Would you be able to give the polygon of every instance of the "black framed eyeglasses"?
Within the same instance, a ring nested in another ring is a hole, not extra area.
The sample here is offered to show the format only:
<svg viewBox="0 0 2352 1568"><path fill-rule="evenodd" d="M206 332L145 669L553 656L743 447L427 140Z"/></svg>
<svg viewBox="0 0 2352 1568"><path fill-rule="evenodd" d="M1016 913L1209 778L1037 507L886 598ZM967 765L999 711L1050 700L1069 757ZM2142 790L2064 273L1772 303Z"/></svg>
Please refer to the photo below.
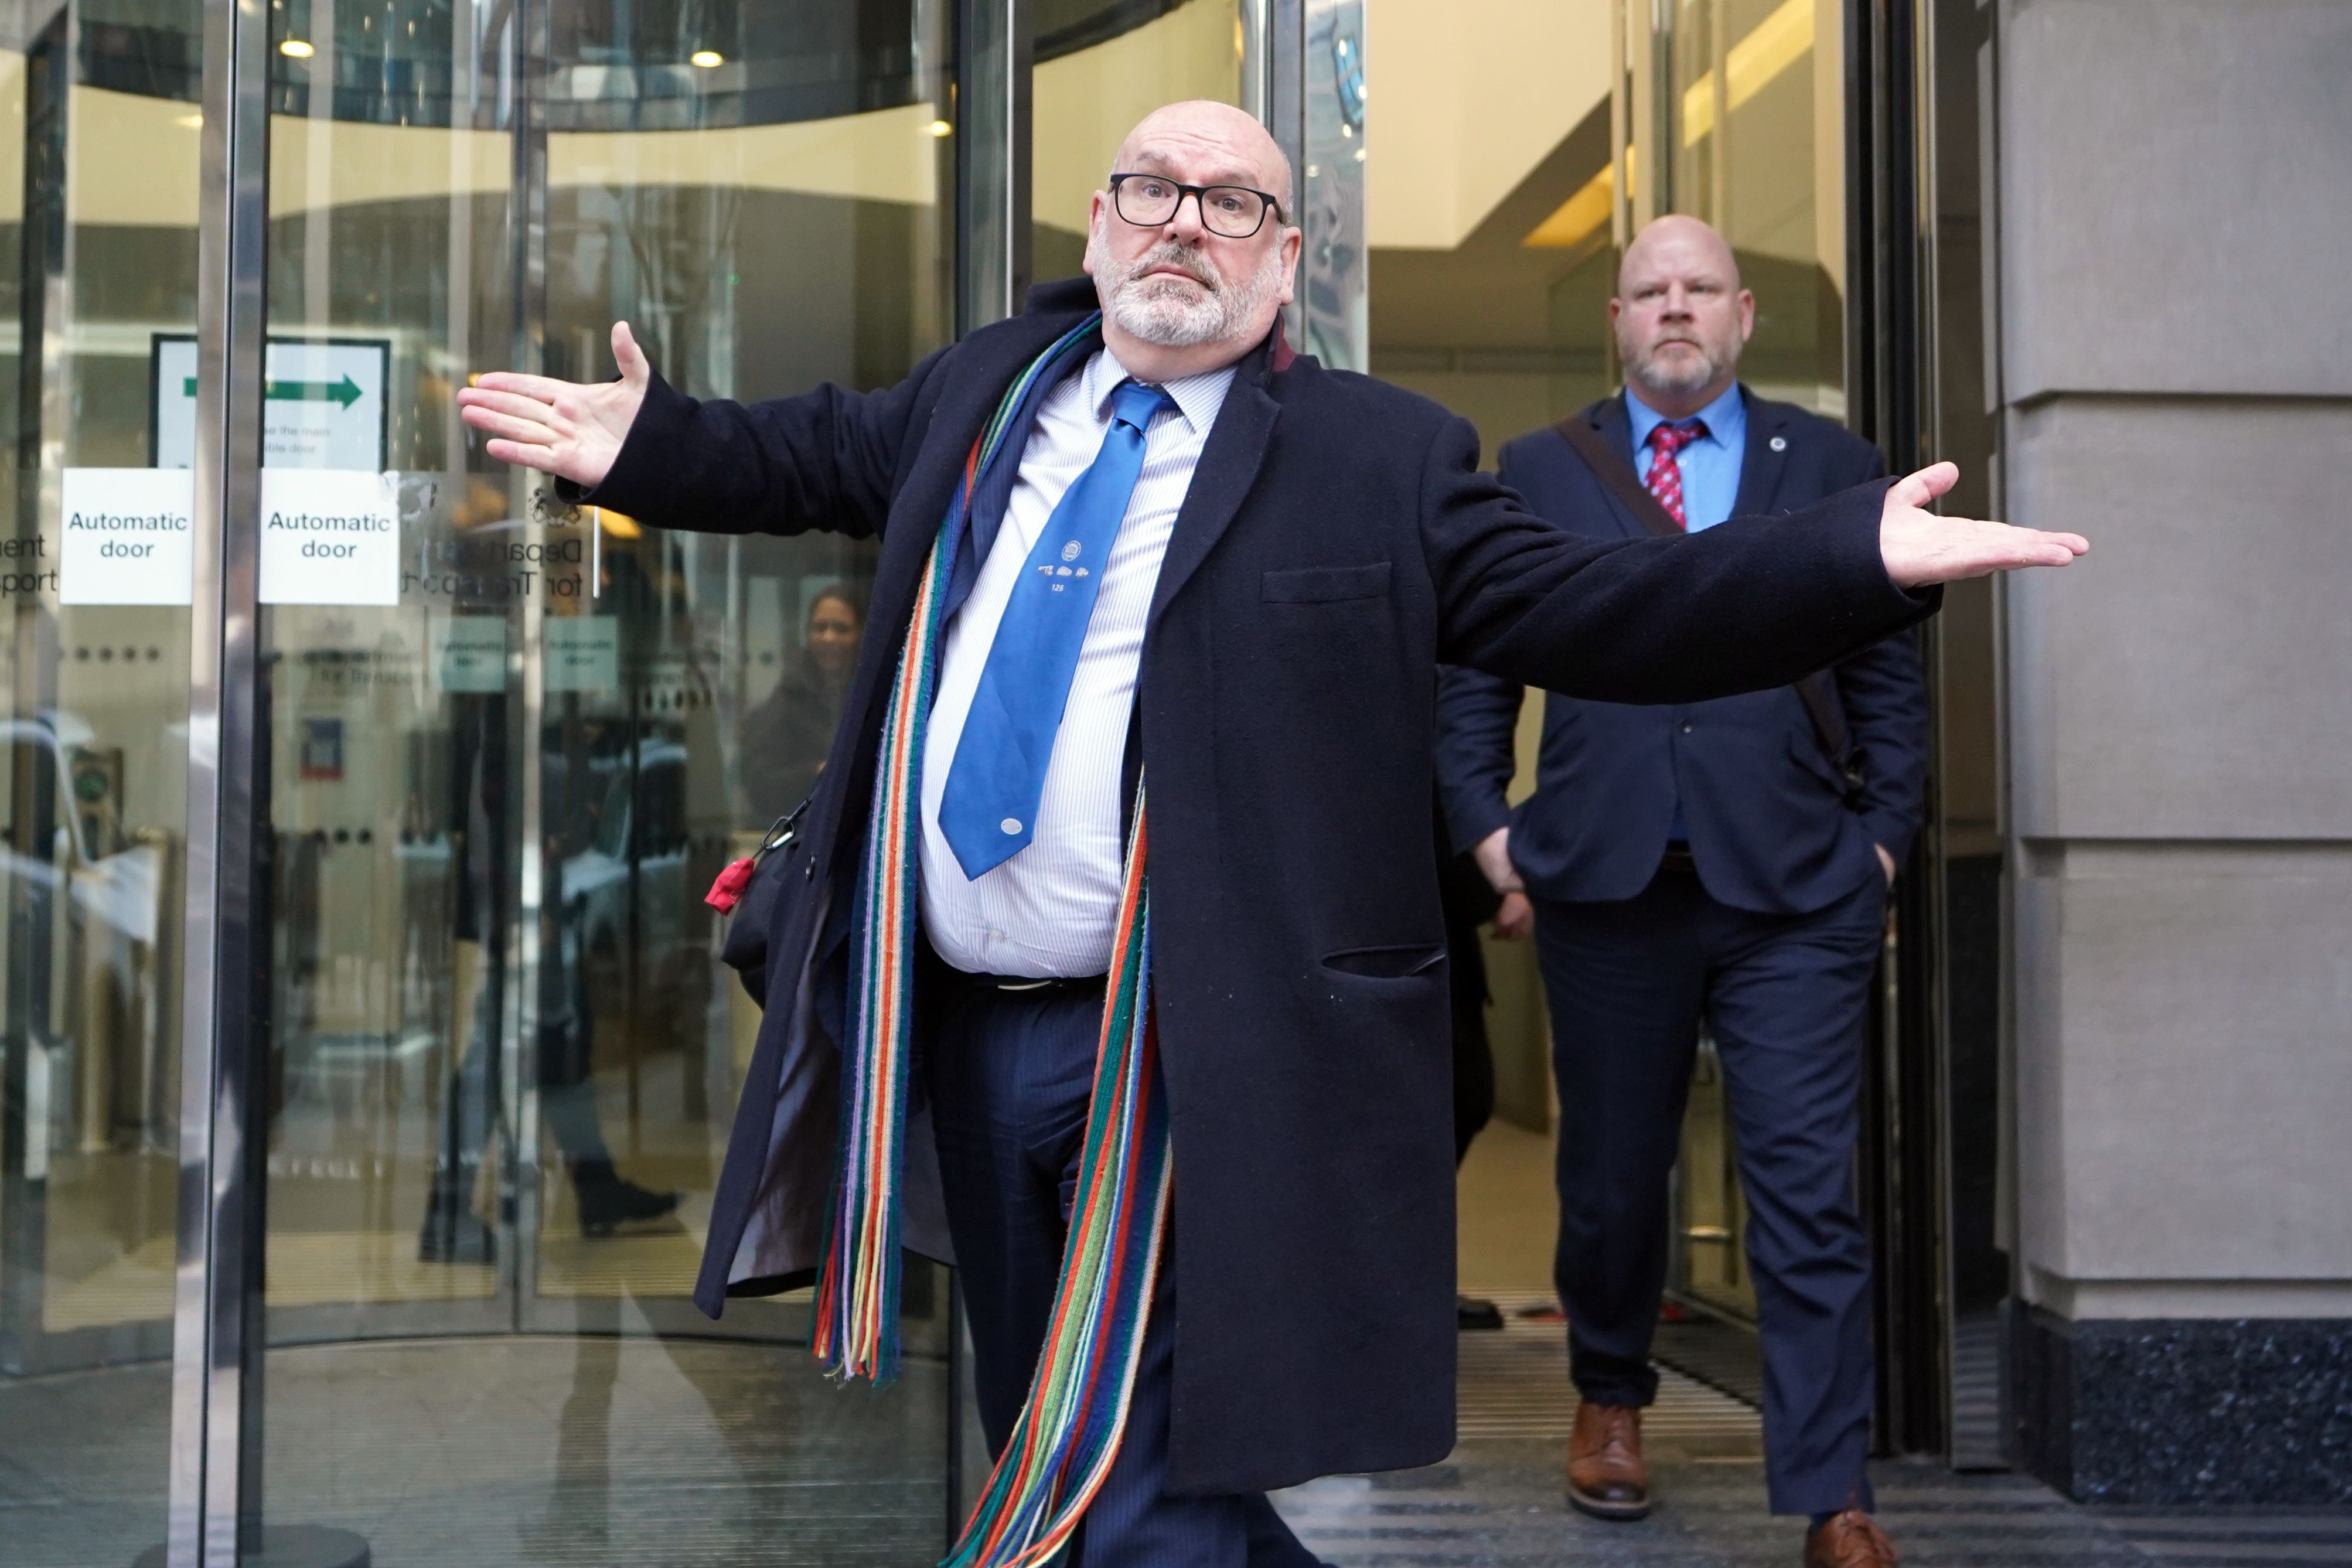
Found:
<svg viewBox="0 0 2352 1568"><path fill-rule="evenodd" d="M1279 223L1284 221L1280 203L1268 193L1230 184L1202 186L1186 184L1150 173L1112 174L1109 180L1115 211L1124 221L1139 226L1158 227L1172 220L1187 195L1194 198L1204 228L1223 238L1248 238L1260 230L1269 210Z"/></svg>

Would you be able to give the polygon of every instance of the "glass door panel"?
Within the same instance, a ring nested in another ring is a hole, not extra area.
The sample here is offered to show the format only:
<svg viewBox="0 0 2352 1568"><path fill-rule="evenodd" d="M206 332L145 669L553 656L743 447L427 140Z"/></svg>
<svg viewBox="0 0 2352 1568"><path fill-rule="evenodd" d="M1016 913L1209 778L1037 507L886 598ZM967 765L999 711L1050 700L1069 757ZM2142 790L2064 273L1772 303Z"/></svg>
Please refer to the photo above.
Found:
<svg viewBox="0 0 2352 1568"><path fill-rule="evenodd" d="M37 35L0 39L0 412L14 437L1 444L0 638L1 891L6 949L0 971L5 1079L0 1117L0 1556L32 1563L122 1563L163 1537L179 1096L177 977L185 824L190 480L154 419L163 345L194 326L199 137L196 6L116 2L61 8Z"/></svg>
<svg viewBox="0 0 2352 1568"><path fill-rule="evenodd" d="M497 1265L500 1226L513 1222L496 1160L515 834L513 775L521 762L505 653L520 631L524 573L509 568L506 479L468 453L449 393L467 367L506 352L513 337L509 128L500 123L499 39L475 39L472 8L314 5L274 11L262 539L298 539L265 568L262 653L271 911L269 1005L274 1083L268 1187L268 1290L273 1343L509 1327L513 1312ZM396 530L397 546L361 576L335 575L354 559L344 521L366 516ZM299 1389L299 1376L271 1389L271 1410Z"/></svg>
<svg viewBox="0 0 2352 1568"><path fill-rule="evenodd" d="M1757 300L1757 330L1742 358L1741 378L1756 394L1843 417L1845 266L1842 11L1827 0L1679 0L1661 7L1594 0L1533 9L1488 0L1437 8L1372 9L1364 64L1379 85L1379 149L1365 148L1370 254L1370 327L1372 372L1438 400L1475 424L1489 463L1500 447L1619 391L1622 377L1608 313L1625 238L1661 213L1690 213L1721 228ZM1676 1289L1709 1315L1752 1319L1754 1294L1739 1248L1745 1214L1720 1066L1704 1044L1681 1139L1675 1190ZM1540 980L1528 943L1485 943L1499 1120L1545 1132L1554 1122ZM1530 702L1522 718L1514 803L1532 789L1541 707Z"/></svg>
<svg viewBox="0 0 2352 1568"><path fill-rule="evenodd" d="M1080 273L1090 195L1104 186L1113 156L1128 132L1151 110L1170 102L1198 99L1239 104L1244 31L1237 0L1037 0L1034 14L1035 68L1033 90L1032 266L1035 281L1062 279Z"/></svg>
<svg viewBox="0 0 2352 1568"><path fill-rule="evenodd" d="M947 1519L947 1286L929 1264L908 1270L905 1373L891 1390L837 1398L806 1352L806 1295L737 1302L713 1325L690 1302L718 1173L759 1018L716 956L722 925L700 900L719 868L814 782L862 626L872 548L838 540L666 535L617 513L565 507L534 476L490 463L456 417L451 391L484 370L513 366L583 380L609 375L609 323L625 317L667 380L691 395L748 397L893 382L947 335L950 212L943 13L929 5L515 6L290 0L275 13L264 556L287 528L286 572L264 580L275 1096L269 1139L266 1502L270 1524L328 1527L366 1542L375 1563L635 1563L703 1554L772 1563L935 1561ZM370 518L396 542L387 569L369 576Z"/></svg>
<svg viewBox="0 0 2352 1568"><path fill-rule="evenodd" d="M1796 403L1835 418L1844 417L1844 236L1843 8L1828 0L1679 0L1652 47L1665 69L1660 117L1657 208L1700 216L1726 234L1758 303L1756 331L1743 358L1743 377L1760 395Z"/></svg>

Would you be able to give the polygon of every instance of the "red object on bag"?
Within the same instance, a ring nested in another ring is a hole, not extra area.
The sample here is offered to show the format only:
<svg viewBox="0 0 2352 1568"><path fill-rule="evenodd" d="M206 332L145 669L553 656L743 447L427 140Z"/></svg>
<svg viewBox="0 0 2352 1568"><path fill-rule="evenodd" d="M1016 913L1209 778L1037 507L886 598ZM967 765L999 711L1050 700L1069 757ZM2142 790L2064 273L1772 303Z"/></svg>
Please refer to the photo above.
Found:
<svg viewBox="0 0 2352 1568"><path fill-rule="evenodd" d="M730 863L719 875L705 898L706 904L724 913L732 912L751 880L756 864L755 858L747 858Z"/></svg>

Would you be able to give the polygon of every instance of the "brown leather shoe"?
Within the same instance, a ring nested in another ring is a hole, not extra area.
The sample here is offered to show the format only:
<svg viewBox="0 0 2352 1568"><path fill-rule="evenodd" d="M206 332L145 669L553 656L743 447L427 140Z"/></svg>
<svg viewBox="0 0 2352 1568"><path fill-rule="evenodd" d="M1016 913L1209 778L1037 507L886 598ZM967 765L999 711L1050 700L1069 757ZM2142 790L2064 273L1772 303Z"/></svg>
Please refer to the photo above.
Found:
<svg viewBox="0 0 2352 1568"><path fill-rule="evenodd" d="M1601 1405L1588 1401L1580 1405L1571 1436L1567 1470L1567 1491L1572 1507L1592 1517L1613 1521L1637 1521L1646 1517L1650 1508L1646 1467L1642 1455L1641 1414L1637 1407Z"/></svg>
<svg viewBox="0 0 2352 1568"><path fill-rule="evenodd" d="M1803 1555L1804 1568L1895 1568L1899 1559L1890 1538L1868 1513L1855 1507L1839 1512L1808 1532Z"/></svg>

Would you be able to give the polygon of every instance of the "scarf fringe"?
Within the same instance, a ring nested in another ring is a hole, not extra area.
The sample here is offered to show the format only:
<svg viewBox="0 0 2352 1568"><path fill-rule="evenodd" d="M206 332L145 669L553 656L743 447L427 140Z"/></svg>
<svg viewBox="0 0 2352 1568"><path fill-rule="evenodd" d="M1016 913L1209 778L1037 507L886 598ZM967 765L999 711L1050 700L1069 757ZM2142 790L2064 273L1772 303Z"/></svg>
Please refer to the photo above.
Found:
<svg viewBox="0 0 2352 1568"><path fill-rule="evenodd" d="M945 1568L1035 1568L1061 1551L1115 1461L1131 1396L1166 1231L1172 1162L1165 1098L1158 1089L1158 1037L1150 1005L1144 820L1139 799L1110 973L1096 1075L1071 1222L1051 1322L1033 1384L1007 1446Z"/></svg>

